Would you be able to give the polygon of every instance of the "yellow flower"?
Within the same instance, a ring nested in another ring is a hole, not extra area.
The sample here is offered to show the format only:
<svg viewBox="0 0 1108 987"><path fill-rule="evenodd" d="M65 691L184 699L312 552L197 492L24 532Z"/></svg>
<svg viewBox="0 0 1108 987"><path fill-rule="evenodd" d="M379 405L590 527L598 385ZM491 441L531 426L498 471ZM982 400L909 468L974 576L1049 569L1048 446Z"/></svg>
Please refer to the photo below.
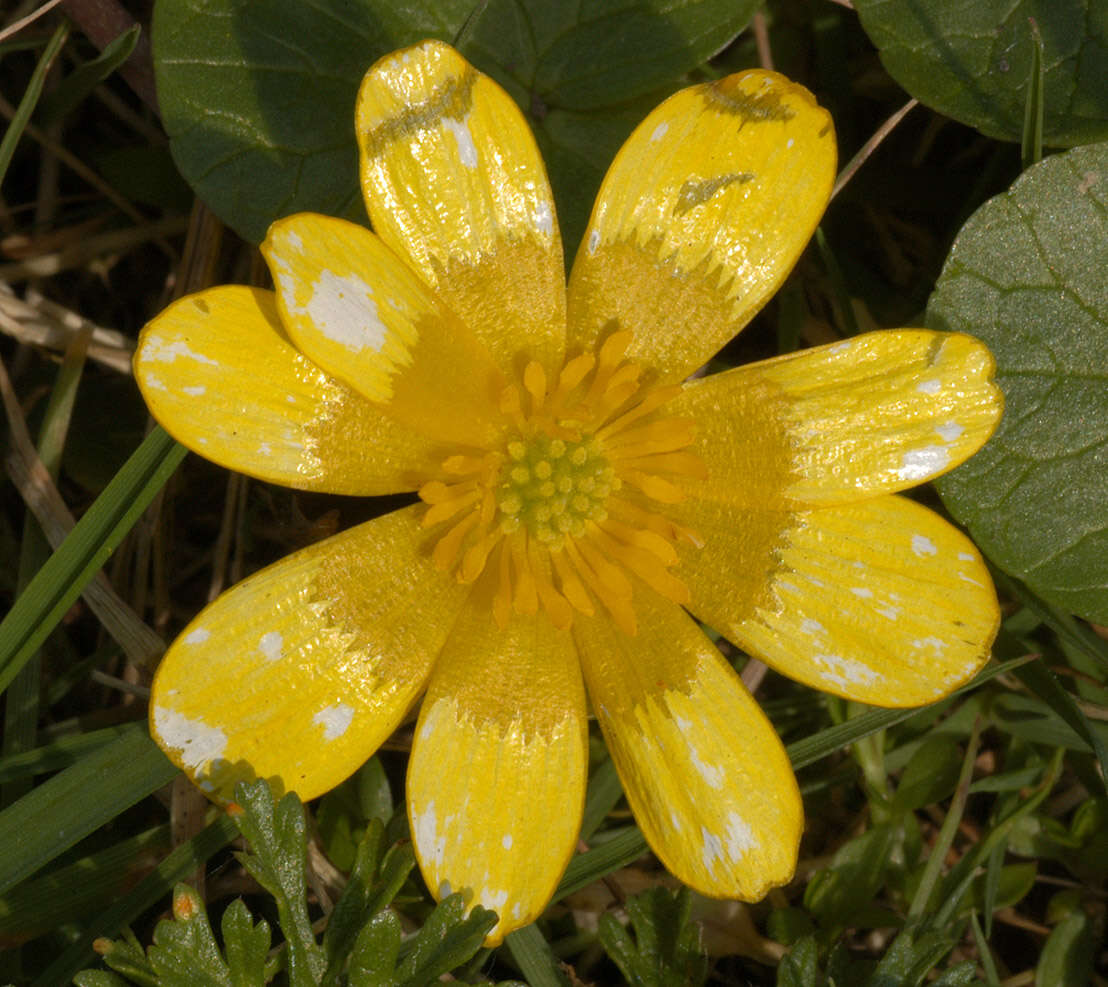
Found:
<svg viewBox="0 0 1108 987"><path fill-rule="evenodd" d="M683 881L707 895L755 900L792 877L802 825L801 800L783 748L759 708L693 616L795 680L862 702L896 706L933 702L969 679L985 661L999 620L994 590L974 546L939 517L894 493L955 467L985 442L1002 412L989 352L971 337L912 329L877 333L691 381L687 379L751 318L791 270L827 203L837 160L831 120L806 90L771 72L751 71L681 91L658 107L630 137L606 176L568 283L547 175L521 112L504 92L443 43L427 42L381 59L365 77L355 111L363 190L374 232L338 219L303 213L274 223L262 248L277 290L222 286L179 300L145 327L135 369L151 411L180 441L212 460L261 479L303 489L364 496L415 490L420 501L305 549L240 583L203 611L170 648L154 680L150 725L161 746L206 791L225 800L236 780L260 776L309 800L341 782L372 754L425 692L410 760L406 801L422 874L435 894L464 889L501 916L490 943L541 914L575 848L586 781L587 700L601 726L639 825L664 864Z"/></svg>

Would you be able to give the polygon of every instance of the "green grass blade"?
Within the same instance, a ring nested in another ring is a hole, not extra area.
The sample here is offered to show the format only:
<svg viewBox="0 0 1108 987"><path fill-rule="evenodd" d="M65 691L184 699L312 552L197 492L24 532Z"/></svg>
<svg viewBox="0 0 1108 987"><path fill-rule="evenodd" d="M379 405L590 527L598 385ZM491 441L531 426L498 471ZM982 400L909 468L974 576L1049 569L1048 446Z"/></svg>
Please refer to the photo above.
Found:
<svg viewBox="0 0 1108 987"><path fill-rule="evenodd" d="M36 650L108 558L182 460L187 451L159 427L155 427L81 519L65 541L36 575L0 626L0 690L5 689L17 672Z"/></svg>
<svg viewBox="0 0 1108 987"><path fill-rule="evenodd" d="M1042 159L1045 100L1043 56L1043 41L1036 21L1030 17L1031 49L1031 59L1021 144L1021 155L1022 165L1025 170L1038 162Z"/></svg>
<svg viewBox="0 0 1108 987"><path fill-rule="evenodd" d="M2 184L20 138L41 95L46 76L56 57L67 39L69 32L68 22L63 21L55 30L37 64L18 107L0 143L0 184Z"/></svg>
<svg viewBox="0 0 1108 987"><path fill-rule="evenodd" d="M238 836L238 829L228 815L222 814L193 838L173 851L124 898L108 907L88 926L71 946L33 982L32 987L53 987L71 982L72 976L94 960L93 943L97 938L117 936L121 929L170 894L174 885L185 879L217 852Z"/></svg>
<svg viewBox="0 0 1108 987"><path fill-rule="evenodd" d="M74 765L84 756L92 754L127 734L145 732L144 724L135 722L69 735L41 747L0 758L0 783L55 772Z"/></svg>
<svg viewBox="0 0 1108 987"><path fill-rule="evenodd" d="M557 960L538 927L532 924L516 931L507 936L505 942L528 983L534 987L568 987L569 981L561 970Z"/></svg>
<svg viewBox="0 0 1108 987"><path fill-rule="evenodd" d="M0 894L6 891L92 832L158 788L172 780L178 772L144 730L128 733L61 772L0 813Z"/></svg>

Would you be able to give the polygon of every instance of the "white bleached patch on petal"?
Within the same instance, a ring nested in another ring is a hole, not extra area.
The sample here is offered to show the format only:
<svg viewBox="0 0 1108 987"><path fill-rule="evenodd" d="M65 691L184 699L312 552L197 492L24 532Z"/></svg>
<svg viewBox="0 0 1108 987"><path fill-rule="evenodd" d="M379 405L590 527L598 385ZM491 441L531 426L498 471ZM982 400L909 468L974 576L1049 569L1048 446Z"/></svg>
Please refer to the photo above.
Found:
<svg viewBox="0 0 1108 987"><path fill-rule="evenodd" d="M901 480L912 481L920 481L928 478L938 473L947 467L950 462L950 455L948 449L943 446L931 445L905 452L902 459L902 463L896 474Z"/></svg>
<svg viewBox="0 0 1108 987"><path fill-rule="evenodd" d="M922 557L926 555L936 555L938 550L934 543L928 537L918 534L912 535L911 544L913 552L918 556Z"/></svg>
<svg viewBox="0 0 1108 987"><path fill-rule="evenodd" d="M844 688L849 684L858 685L868 685L883 678L879 673L857 661L852 659L846 659L839 655L827 654L814 655L814 661L826 670L821 672L821 676L824 680Z"/></svg>
<svg viewBox="0 0 1108 987"><path fill-rule="evenodd" d="M826 634L826 629L819 621L809 618L804 618L801 623L800 628L802 632L811 635Z"/></svg>
<svg viewBox="0 0 1108 987"><path fill-rule="evenodd" d="M830 354L836 354L845 352L851 349L852 345L850 341L845 341L833 345L826 351Z"/></svg>
<svg viewBox="0 0 1108 987"><path fill-rule="evenodd" d="M312 723L323 727L325 740L332 741L342 736L348 729L353 719L355 711L353 707L341 703L321 710L313 716Z"/></svg>
<svg viewBox="0 0 1108 987"><path fill-rule="evenodd" d="M168 387L160 379L146 373L143 378L143 383L148 390L168 392Z"/></svg>
<svg viewBox="0 0 1108 987"><path fill-rule="evenodd" d="M513 843L513 838L511 834L505 834L502 838L501 843L502 847L506 850L511 850Z"/></svg>
<svg viewBox="0 0 1108 987"><path fill-rule="evenodd" d="M939 638L932 636L924 638L913 640L911 645L918 650L928 647L932 648L937 655L941 655L946 648L946 642Z"/></svg>
<svg viewBox="0 0 1108 987"><path fill-rule="evenodd" d="M412 835L417 846L429 865L441 866L445 855L446 837L438 835L437 821L433 799L422 813L413 813L414 826Z"/></svg>
<svg viewBox="0 0 1108 987"><path fill-rule="evenodd" d="M960 552L957 557L961 561L968 561L973 562L977 561L973 554L964 552Z"/></svg>
<svg viewBox="0 0 1108 987"><path fill-rule="evenodd" d="M696 750L690 747L689 750L689 756L691 761L698 772L709 786L715 789L720 789L723 784L723 772L718 766L712 765L702 760Z"/></svg>
<svg viewBox="0 0 1108 987"><path fill-rule="evenodd" d="M884 617L890 620L896 620L901 612L901 608L889 606L891 607L876 607L875 612Z"/></svg>
<svg viewBox="0 0 1108 987"><path fill-rule="evenodd" d="M650 139L653 142L660 140L667 132L670 126L665 122L661 122L656 127L652 133Z"/></svg>
<svg viewBox="0 0 1108 987"><path fill-rule="evenodd" d="M380 318L370 285L354 275L339 276L325 269L312 287L312 293L303 310L318 330L327 338L355 352L368 348L379 352L386 341L387 328Z"/></svg>
<svg viewBox="0 0 1108 987"><path fill-rule="evenodd" d="M959 438L965 431L963 426L955 422L949 422L936 426L935 431L948 443L953 442Z"/></svg>
<svg viewBox="0 0 1108 987"><path fill-rule="evenodd" d="M165 746L179 753L182 763L197 774L211 773L205 770L212 762L222 758L227 746L228 738L223 730L210 726L199 719L191 719L178 712L160 707L154 707L154 729L160 740Z"/></svg>
<svg viewBox="0 0 1108 987"><path fill-rule="evenodd" d="M184 340L179 340L169 343L163 342L156 337L152 337L145 341L142 352L143 358L148 361L173 362L179 357L185 357L199 363L217 367L219 362L191 349Z"/></svg>
<svg viewBox="0 0 1108 987"><path fill-rule="evenodd" d="M932 395L938 394L942 386L941 381L937 379L930 379L917 384L916 390L921 393Z"/></svg>
<svg viewBox="0 0 1108 987"><path fill-rule="evenodd" d="M278 632L272 631L263 635L260 639L258 647L268 662L275 661L282 657L283 641L282 635Z"/></svg>
<svg viewBox="0 0 1108 987"><path fill-rule="evenodd" d="M182 639L184 644L194 645L201 644L207 641L211 636L210 631L204 628L196 628L189 633Z"/></svg>
<svg viewBox="0 0 1108 987"><path fill-rule="evenodd" d="M272 455L272 450L268 442L261 442L258 449L259 454L266 455Z"/></svg>
<svg viewBox="0 0 1108 987"><path fill-rule="evenodd" d="M703 841L702 854L702 860L705 868L709 873L714 874L715 862L723 857L723 843L719 837L709 832L707 828L701 826L701 836Z"/></svg>
<svg viewBox="0 0 1108 987"><path fill-rule="evenodd" d="M727 816L726 847L731 860L737 863L750 851L758 847L759 843L750 825L735 811L731 811Z"/></svg>
<svg viewBox="0 0 1108 987"><path fill-rule="evenodd" d="M865 587L854 587L849 591L858 598L868 599L873 597L873 592L869 589Z"/></svg>
<svg viewBox="0 0 1108 987"><path fill-rule="evenodd" d="M506 890L497 891L495 892L483 890L479 897L479 903L484 907L500 914L507 902L509 896Z"/></svg>
<svg viewBox="0 0 1108 987"><path fill-rule="evenodd" d="M202 385L197 385L195 386L186 386L182 388L182 392L190 396L202 396L206 391L206 387Z"/></svg>
<svg viewBox="0 0 1108 987"><path fill-rule="evenodd" d="M594 229L589 236L587 246L587 251L590 256L594 254L600 242L600 232Z"/></svg>
<svg viewBox="0 0 1108 987"><path fill-rule="evenodd" d="M455 137L457 143L460 162L467 168L476 168L478 160L477 150L466 119L458 120L447 117L443 117L443 124Z"/></svg>

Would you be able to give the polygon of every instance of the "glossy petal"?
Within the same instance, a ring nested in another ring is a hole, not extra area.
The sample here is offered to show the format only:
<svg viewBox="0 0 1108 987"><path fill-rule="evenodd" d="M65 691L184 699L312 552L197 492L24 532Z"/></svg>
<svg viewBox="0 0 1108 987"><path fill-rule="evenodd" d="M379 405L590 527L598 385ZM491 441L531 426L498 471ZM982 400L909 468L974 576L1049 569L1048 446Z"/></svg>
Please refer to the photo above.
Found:
<svg viewBox="0 0 1108 987"><path fill-rule="evenodd" d="M314 362L402 422L435 438L470 444L491 441L498 429L497 401L505 383L485 349L427 287L375 234L351 222L304 212L272 224L262 248L274 278L282 320L294 344Z"/></svg>
<svg viewBox="0 0 1108 987"><path fill-rule="evenodd" d="M655 369L663 379L680 380L704 363L754 316L791 270L811 236L828 201L836 165L835 139L830 117L804 88L772 72L753 70L678 92L653 111L628 139L605 178L572 271L569 290L570 351L587 350L616 328L636 333L627 355Z"/></svg>
<svg viewBox="0 0 1108 987"><path fill-rule="evenodd" d="M531 132L515 103L496 83L477 71L450 47L430 40L383 58L367 73L358 97L356 115L363 190L372 224L381 237L425 279L488 346L504 370L535 358L553 372L561 360L565 330L565 287L562 249L548 178Z"/></svg>
<svg viewBox="0 0 1108 987"><path fill-rule="evenodd" d="M674 414L697 420L696 452L707 467L708 479L687 484L688 495L758 509L784 509L856 501L909 488L956 467L985 443L999 423L1004 397L992 381L996 363L985 346L970 336L921 330L873 332L845 342L804 351L688 382L683 394L669 406Z"/></svg>
<svg viewBox="0 0 1108 987"><path fill-rule="evenodd" d="M478 598L464 609L435 668L421 714L408 772L408 809L415 849L428 887L439 897L468 888L474 893L471 902L496 910L501 918L487 941L491 946L512 930L530 923L544 910L572 854L580 825L587 766L585 701L578 662L569 633L553 630L545 616L514 616L506 630L499 630L479 583Z"/></svg>
<svg viewBox="0 0 1108 987"><path fill-rule="evenodd" d="M182 298L154 318L143 330L134 360L135 375L151 413L179 441L213 462L263 480L296 488L354 495L374 495L416 489L443 457L437 443L386 416L346 386L327 375L291 345L280 324L273 292L239 286L222 286Z"/></svg>
<svg viewBox="0 0 1108 987"><path fill-rule="evenodd" d="M769 721L735 673L682 609L642 587L636 587L638 632L631 638L608 621L588 618L575 621L573 633L580 650L588 691L637 822L668 870L705 895L754 901L792 878L802 826L802 805L789 761Z"/></svg>
<svg viewBox="0 0 1108 987"><path fill-rule="evenodd" d="M797 513L743 512L705 501L685 508L681 520L695 526L707 544L684 553L679 571L691 590L694 615L784 674L819 689L875 705L893 707L921 705L941 698L969 680L987 660L999 623L999 610L990 577L975 547L960 531L926 508L899 496L885 496L860 504Z"/></svg>
<svg viewBox="0 0 1108 987"><path fill-rule="evenodd" d="M261 776L307 801L335 786L360 766L394 730L420 692L464 597L463 589L443 576L423 554L417 508L409 508L374 520L298 552L238 584L202 611L168 650L155 677L150 708L151 735L203 790L224 801L230 798L235 782Z"/></svg>

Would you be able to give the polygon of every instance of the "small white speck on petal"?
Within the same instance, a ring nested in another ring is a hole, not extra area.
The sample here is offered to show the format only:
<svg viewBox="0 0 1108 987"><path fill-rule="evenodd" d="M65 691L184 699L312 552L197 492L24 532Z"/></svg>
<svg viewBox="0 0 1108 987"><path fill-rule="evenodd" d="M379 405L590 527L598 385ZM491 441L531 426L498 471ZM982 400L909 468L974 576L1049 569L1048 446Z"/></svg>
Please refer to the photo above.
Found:
<svg viewBox="0 0 1108 987"><path fill-rule="evenodd" d="M937 379L930 379L917 384L916 390L921 393L932 395L938 394L942 387L941 381Z"/></svg>
<svg viewBox="0 0 1108 987"><path fill-rule="evenodd" d="M325 740L332 741L342 736L348 729L353 719L355 711L352 707L341 703L321 710L313 716L312 723L323 727Z"/></svg>
<svg viewBox="0 0 1108 987"><path fill-rule="evenodd" d="M587 251L590 256L594 254L600 242L600 232L594 229L590 234L588 240Z"/></svg>
<svg viewBox="0 0 1108 987"><path fill-rule="evenodd" d="M210 631L205 628L196 628L183 638L183 643L193 645L204 643L211 637Z"/></svg>
<svg viewBox="0 0 1108 987"><path fill-rule="evenodd" d="M669 124L663 121L656 126L651 135L650 140L653 142L660 140L667 132L669 128Z"/></svg>
<svg viewBox="0 0 1108 987"><path fill-rule="evenodd" d="M863 599L868 599L873 597L873 592L869 589L865 587L852 587L850 592L857 597Z"/></svg>
<svg viewBox="0 0 1108 987"><path fill-rule="evenodd" d="M703 841L702 858L705 869L710 873L714 873L715 862L722 858L723 848L722 840L717 836L709 832L707 828L702 826L701 835Z"/></svg>
<svg viewBox="0 0 1108 987"><path fill-rule="evenodd" d="M268 442L261 442L258 449L259 454L266 455L272 455L272 450Z"/></svg>
<svg viewBox="0 0 1108 987"><path fill-rule="evenodd" d="M914 648L921 650L926 647L933 649L937 655L942 654L946 648L946 642L939 638L932 636L914 640L911 643Z"/></svg>
<svg viewBox="0 0 1108 987"><path fill-rule="evenodd" d="M190 396L202 396L206 391L206 387L202 385L197 385L195 386L186 386L182 388L182 392Z"/></svg>
<svg viewBox="0 0 1108 987"><path fill-rule="evenodd" d="M258 647L268 662L276 661L282 657L283 641L283 637L279 632L271 631L263 635L260 639Z"/></svg>
<svg viewBox="0 0 1108 987"><path fill-rule="evenodd" d="M511 850L513 843L513 838L511 834L505 834L502 838L501 843L502 847L506 850Z"/></svg>
<svg viewBox="0 0 1108 987"><path fill-rule="evenodd" d="M896 620L901 612L901 608L893 607L876 607L875 612L884 617L890 620Z"/></svg>
<svg viewBox="0 0 1108 987"><path fill-rule="evenodd" d="M848 351L852 345L850 341L844 341L833 345L826 351L830 354L835 354ZM791 138L790 140L790 146L791 144Z"/></svg>
<svg viewBox="0 0 1108 987"><path fill-rule="evenodd" d="M718 766L712 765L702 760L697 751L690 747L689 752L690 759L698 772L709 786L715 789L720 789L723 784L723 772Z"/></svg>
<svg viewBox="0 0 1108 987"><path fill-rule="evenodd" d="M539 202L536 208L534 219L536 228L542 233L549 236L553 231L553 213L549 202L544 200Z"/></svg>
<svg viewBox="0 0 1108 987"><path fill-rule="evenodd" d="M504 890L494 892L485 890L480 893L480 904L484 907L497 912L499 914L503 909L508 900L508 892Z"/></svg>
<svg viewBox="0 0 1108 987"><path fill-rule="evenodd" d="M918 534L913 534L911 541L911 546L914 553L918 556L922 557L926 555L936 555L938 550L934 543L928 537Z"/></svg>
<svg viewBox="0 0 1108 987"><path fill-rule="evenodd" d="M816 635L826 633L826 629L819 621L809 618L804 618L801 623L800 628L802 632L811 635Z"/></svg>
<svg viewBox="0 0 1108 987"><path fill-rule="evenodd" d="M961 561L969 561L973 562L977 561L973 554L964 552L959 552L957 558Z"/></svg>
<svg viewBox="0 0 1108 987"><path fill-rule="evenodd" d="M759 842L756 838L750 825L735 811L731 811L727 816L726 844L728 853L732 861L738 863L749 851L758 847Z"/></svg>

